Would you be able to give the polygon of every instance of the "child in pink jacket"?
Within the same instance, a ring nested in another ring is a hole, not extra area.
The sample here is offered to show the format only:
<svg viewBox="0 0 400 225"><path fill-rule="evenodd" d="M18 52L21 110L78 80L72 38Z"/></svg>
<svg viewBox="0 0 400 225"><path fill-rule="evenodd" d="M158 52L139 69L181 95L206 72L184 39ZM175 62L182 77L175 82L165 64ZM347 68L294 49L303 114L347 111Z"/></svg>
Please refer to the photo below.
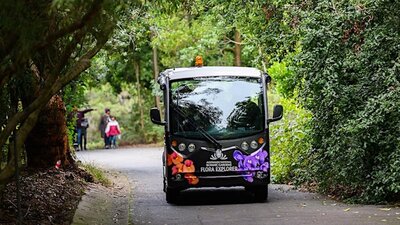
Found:
<svg viewBox="0 0 400 225"><path fill-rule="evenodd" d="M108 137L109 137L111 145L111 148L116 148L116 142L117 136L121 134L120 128L118 123L116 120L115 116L111 116L111 121L109 122L108 123L106 127L105 132L107 136Z"/></svg>

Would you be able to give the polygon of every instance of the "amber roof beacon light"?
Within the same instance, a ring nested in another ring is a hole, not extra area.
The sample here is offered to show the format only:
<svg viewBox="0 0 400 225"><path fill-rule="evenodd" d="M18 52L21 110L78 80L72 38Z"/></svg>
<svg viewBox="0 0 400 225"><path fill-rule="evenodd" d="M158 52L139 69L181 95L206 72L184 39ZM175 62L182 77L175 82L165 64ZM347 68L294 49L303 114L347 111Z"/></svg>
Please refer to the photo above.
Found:
<svg viewBox="0 0 400 225"><path fill-rule="evenodd" d="M198 67L202 67L203 65L203 60L202 56L196 56L195 61L195 66Z"/></svg>

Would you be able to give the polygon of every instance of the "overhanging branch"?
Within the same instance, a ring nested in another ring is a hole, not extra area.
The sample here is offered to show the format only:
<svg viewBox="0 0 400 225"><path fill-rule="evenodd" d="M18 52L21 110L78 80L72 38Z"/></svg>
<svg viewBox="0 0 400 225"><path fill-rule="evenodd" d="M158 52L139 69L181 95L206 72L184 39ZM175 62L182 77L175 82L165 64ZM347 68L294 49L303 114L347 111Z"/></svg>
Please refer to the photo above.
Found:
<svg viewBox="0 0 400 225"><path fill-rule="evenodd" d="M47 46L52 43L56 40L66 35L74 32L86 26L84 25L91 23L96 16L96 15L100 13L102 5L102 4L104 0L95 0L92 5L90 9L80 20L73 23L67 27L61 29L47 36L44 41L38 44L37 49L45 48Z"/></svg>
<svg viewBox="0 0 400 225"><path fill-rule="evenodd" d="M11 118L9 120L5 128L1 131L0 136L0 146L4 145L14 129L17 125L23 121L33 112L39 108L42 108L50 99L54 95L72 80L85 70L90 67L90 59L94 57L97 53L105 44L107 39L101 39L96 45L83 56L81 58L71 69L62 76L57 79L57 75L50 76L45 82L45 88L41 91L36 99L27 107L22 112L18 112Z"/></svg>

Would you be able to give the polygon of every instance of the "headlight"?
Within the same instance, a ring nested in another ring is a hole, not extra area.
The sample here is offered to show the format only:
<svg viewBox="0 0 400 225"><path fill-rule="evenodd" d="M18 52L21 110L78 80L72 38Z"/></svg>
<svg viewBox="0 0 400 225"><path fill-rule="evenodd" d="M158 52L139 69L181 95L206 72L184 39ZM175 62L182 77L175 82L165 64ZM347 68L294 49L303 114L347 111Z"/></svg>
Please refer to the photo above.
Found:
<svg viewBox="0 0 400 225"><path fill-rule="evenodd" d="M172 140L171 145L173 147L177 147L177 141L176 140Z"/></svg>
<svg viewBox="0 0 400 225"><path fill-rule="evenodd" d="M188 145L188 150L189 152L193 152L195 149L195 145L192 143Z"/></svg>
<svg viewBox="0 0 400 225"><path fill-rule="evenodd" d="M178 147L179 151L184 151L186 149L186 145L184 143L180 143Z"/></svg>
<svg viewBox="0 0 400 225"><path fill-rule="evenodd" d="M250 147L253 149L257 149L258 145L258 143L254 140L250 143Z"/></svg>
<svg viewBox="0 0 400 225"><path fill-rule="evenodd" d="M249 144L248 143L244 141L243 143L242 141L241 148L244 150L248 150L249 146Z"/></svg>

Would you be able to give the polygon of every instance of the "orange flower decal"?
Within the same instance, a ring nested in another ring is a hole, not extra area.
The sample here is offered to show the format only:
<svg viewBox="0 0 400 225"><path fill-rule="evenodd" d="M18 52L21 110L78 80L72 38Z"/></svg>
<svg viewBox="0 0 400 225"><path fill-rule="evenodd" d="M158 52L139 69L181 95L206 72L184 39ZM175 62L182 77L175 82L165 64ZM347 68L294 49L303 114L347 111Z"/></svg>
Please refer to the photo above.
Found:
<svg viewBox="0 0 400 225"><path fill-rule="evenodd" d="M193 161L189 160L185 160L183 167L183 172L187 173L191 173L195 172L195 168L193 164Z"/></svg>
<svg viewBox="0 0 400 225"><path fill-rule="evenodd" d="M198 177L197 177L193 174L195 171L195 167L193 161L188 159L184 160L182 156L179 154L175 152L171 153L173 154L168 154L167 157L167 164L168 166L172 166L171 171L171 175L175 175L179 173L185 173L185 178L188 182L189 184L194 185L198 183L199 181Z"/></svg>
<svg viewBox="0 0 400 225"><path fill-rule="evenodd" d="M180 163L175 165L172 167L172 175L176 175L175 174L183 172L183 165L184 164Z"/></svg>
<svg viewBox="0 0 400 225"><path fill-rule="evenodd" d="M173 164L171 155L168 154L167 157L167 165L170 166Z"/></svg>
<svg viewBox="0 0 400 225"><path fill-rule="evenodd" d="M199 181L198 177L193 174L186 174L185 177L188 181L188 183L192 185L196 185Z"/></svg>
<svg viewBox="0 0 400 225"><path fill-rule="evenodd" d="M183 162L183 157L178 154L175 152L174 151L171 155L171 159L173 164L175 164L175 165Z"/></svg>

